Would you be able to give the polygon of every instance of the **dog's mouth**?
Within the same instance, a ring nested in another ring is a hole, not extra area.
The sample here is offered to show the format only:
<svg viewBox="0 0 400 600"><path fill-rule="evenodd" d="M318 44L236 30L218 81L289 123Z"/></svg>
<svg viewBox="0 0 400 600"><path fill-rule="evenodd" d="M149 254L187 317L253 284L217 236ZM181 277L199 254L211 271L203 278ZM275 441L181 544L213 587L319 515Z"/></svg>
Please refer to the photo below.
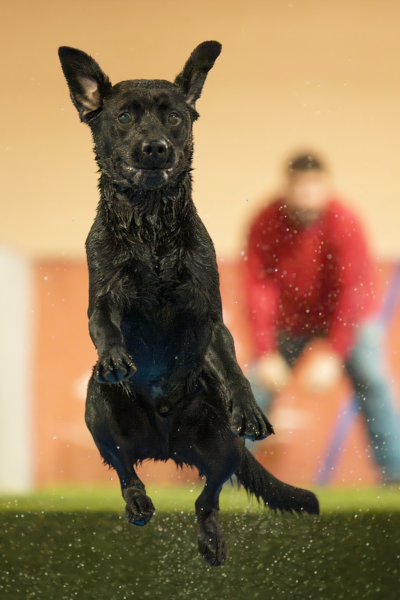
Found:
<svg viewBox="0 0 400 600"><path fill-rule="evenodd" d="M132 184L141 188L151 190L160 188L167 184L171 173L173 171L173 167L169 168L148 168L136 166L136 167L124 163L122 166L123 173Z"/></svg>

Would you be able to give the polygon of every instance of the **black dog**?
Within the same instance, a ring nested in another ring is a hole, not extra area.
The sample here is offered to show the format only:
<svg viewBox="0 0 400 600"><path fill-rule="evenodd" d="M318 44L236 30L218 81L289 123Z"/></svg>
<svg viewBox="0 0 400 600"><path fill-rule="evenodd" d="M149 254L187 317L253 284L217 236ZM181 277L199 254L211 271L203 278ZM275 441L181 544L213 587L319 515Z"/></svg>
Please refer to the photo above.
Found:
<svg viewBox="0 0 400 600"><path fill-rule="evenodd" d="M191 191L192 125L198 116L195 106L208 73L221 51L220 43L212 41L199 44L173 83L162 80L129 80L113 86L95 61L86 53L67 47L60 48L59 55L72 98L82 120L91 127L100 174L100 199L96 218L86 243L90 279L89 300L89 329L99 357L88 387L86 423L105 462L115 468L120 479L128 520L135 525L146 525L155 509L134 469L135 465L147 459L162 460L195 466L206 478L206 486L196 502L199 550L209 565L221 565L226 557L226 545L218 523L219 496L223 483L235 474L244 487L272 509L318 513L318 502L313 493L283 484L265 470L245 447L243 438L262 439L274 432L272 427L255 402L249 384L237 364L233 340L223 322L217 265L213 244L193 205Z"/></svg>

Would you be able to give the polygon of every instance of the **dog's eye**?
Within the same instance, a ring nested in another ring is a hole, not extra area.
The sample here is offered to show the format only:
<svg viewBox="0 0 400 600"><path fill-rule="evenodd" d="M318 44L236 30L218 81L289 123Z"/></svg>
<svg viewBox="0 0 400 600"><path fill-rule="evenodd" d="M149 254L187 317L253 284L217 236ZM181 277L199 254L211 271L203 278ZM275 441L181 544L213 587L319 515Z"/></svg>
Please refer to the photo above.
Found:
<svg viewBox="0 0 400 600"><path fill-rule="evenodd" d="M125 124L131 121L132 118L130 114L126 112L122 113L118 116L119 123Z"/></svg>
<svg viewBox="0 0 400 600"><path fill-rule="evenodd" d="M181 119L177 113L173 112L168 116L168 123L171 125L178 125L181 121Z"/></svg>

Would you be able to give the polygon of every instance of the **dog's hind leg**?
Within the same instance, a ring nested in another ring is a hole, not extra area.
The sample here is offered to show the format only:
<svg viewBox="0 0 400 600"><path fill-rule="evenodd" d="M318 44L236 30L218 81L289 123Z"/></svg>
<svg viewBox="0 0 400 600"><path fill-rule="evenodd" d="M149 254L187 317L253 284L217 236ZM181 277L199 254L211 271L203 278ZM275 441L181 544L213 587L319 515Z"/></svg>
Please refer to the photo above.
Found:
<svg viewBox="0 0 400 600"><path fill-rule="evenodd" d="M202 492L196 501L195 505L198 522L198 548L205 561L212 566L219 566L225 563L227 553L225 537L218 521L219 507L219 497L223 484L233 475L234 469L234 464L237 464L236 460L232 461L233 456L227 459L225 452L220 452L217 464L208 465L204 467L204 474L206 478L206 482Z"/></svg>
<svg viewBox="0 0 400 600"><path fill-rule="evenodd" d="M213 407L206 403L196 399L189 408L179 424L180 438L177 447L177 455L185 462L198 468L200 473L206 477L205 487L196 501L195 506L198 523L198 545L200 553L208 564L212 566L219 566L225 563L226 557L226 540L218 522L219 506L219 497L223 484L233 475L240 465L240 453L237 442L237 438L232 432L225 413L218 414Z"/></svg>
<svg viewBox="0 0 400 600"><path fill-rule="evenodd" d="M105 462L110 466L115 469L120 480L122 495L126 503L125 512L127 518L130 523L140 526L146 525L154 514L155 509L151 500L146 494L145 486L138 476L134 468L135 458L134 444L130 443L129 436L125 436L116 418L115 408L119 406L126 422L137 424L138 420L134 414L134 404L130 398L125 398L123 391L119 388L99 384L92 378L89 383L87 397L85 419L97 447Z"/></svg>

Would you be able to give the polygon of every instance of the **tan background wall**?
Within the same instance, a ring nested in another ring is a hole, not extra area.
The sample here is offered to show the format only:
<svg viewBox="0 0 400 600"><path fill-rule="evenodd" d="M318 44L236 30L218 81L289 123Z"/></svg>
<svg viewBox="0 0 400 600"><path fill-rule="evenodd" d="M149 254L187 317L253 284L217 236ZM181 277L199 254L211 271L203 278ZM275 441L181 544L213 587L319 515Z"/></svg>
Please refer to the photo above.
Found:
<svg viewBox="0 0 400 600"><path fill-rule="evenodd" d="M68 96L57 55L58 45L72 45L92 54L114 82L129 78L174 78L197 43L213 38L223 43L223 52L210 74L198 107L202 117L195 127L195 200L217 246L226 321L234 334L240 362L244 365L250 355L235 257L240 252L247 223L263 198L279 185L283 162L293 150L311 147L321 151L330 164L337 188L349 197L368 225L377 256L392 259L400 258L399 214L400 98L400 2L396 0L202 0L70 0L66 2L43 0L0 1L0 109L0 250L8 260L2 281L7 281L2 342L2 378L8 383L0 389L0 412L8 429L3 441L3 454L11 457L0 475L0 488L7 489L72 481L109 481L110 474L103 467L83 420L85 385L96 355L87 333L87 272L84 260L84 241L92 221L97 201L96 172L89 130L81 124ZM294 439L286 413L294 407L284 402L285 420L274 414L278 432L275 459L289 455L289 442ZM360 469L353 450L366 444L351 433L352 453L347 467L334 473L348 482ZM390 327L390 357L397 373L399 317ZM329 410L338 412L347 391L333 395ZM316 477L315 447L311 445L308 478ZM24 368L16 386L10 364ZM284 476L286 465L275 461L273 471ZM162 465L163 477L173 477L174 469ZM18 454L10 440L23 437ZM329 442L331 430L315 427ZM319 412L300 399L301 410ZM301 441L291 446L299 461ZM390 269L381 273L385 286L390 279ZM269 463L275 446L269 446L265 459ZM331 414L325 411L326 423L333 428ZM285 463L298 470L296 459ZM323 446L317 461L324 463ZM374 474L370 463L364 473ZM303 431L301 439L314 439ZM295 474L287 472L288 479L295 481Z"/></svg>
<svg viewBox="0 0 400 600"><path fill-rule="evenodd" d="M398 221L400 194L400 3L396 0L204 0L200 2L184 0L70 0L66 2L39 0L2 1L0 8L0 70L2 82L0 124L1 217L0 222L0 241L38 257L81 257L97 200L96 175L89 132L78 120L63 79L56 52L58 45L73 45L94 55L113 82L131 78L174 78L195 45L206 39L217 39L223 43L223 52L209 78L198 106L203 118L195 125L196 148L195 200L221 255L229 257L241 249L242 229L264 194L278 185L282 162L293 149L305 147L320 149L330 162L337 186L362 212L379 256L400 256Z"/></svg>

